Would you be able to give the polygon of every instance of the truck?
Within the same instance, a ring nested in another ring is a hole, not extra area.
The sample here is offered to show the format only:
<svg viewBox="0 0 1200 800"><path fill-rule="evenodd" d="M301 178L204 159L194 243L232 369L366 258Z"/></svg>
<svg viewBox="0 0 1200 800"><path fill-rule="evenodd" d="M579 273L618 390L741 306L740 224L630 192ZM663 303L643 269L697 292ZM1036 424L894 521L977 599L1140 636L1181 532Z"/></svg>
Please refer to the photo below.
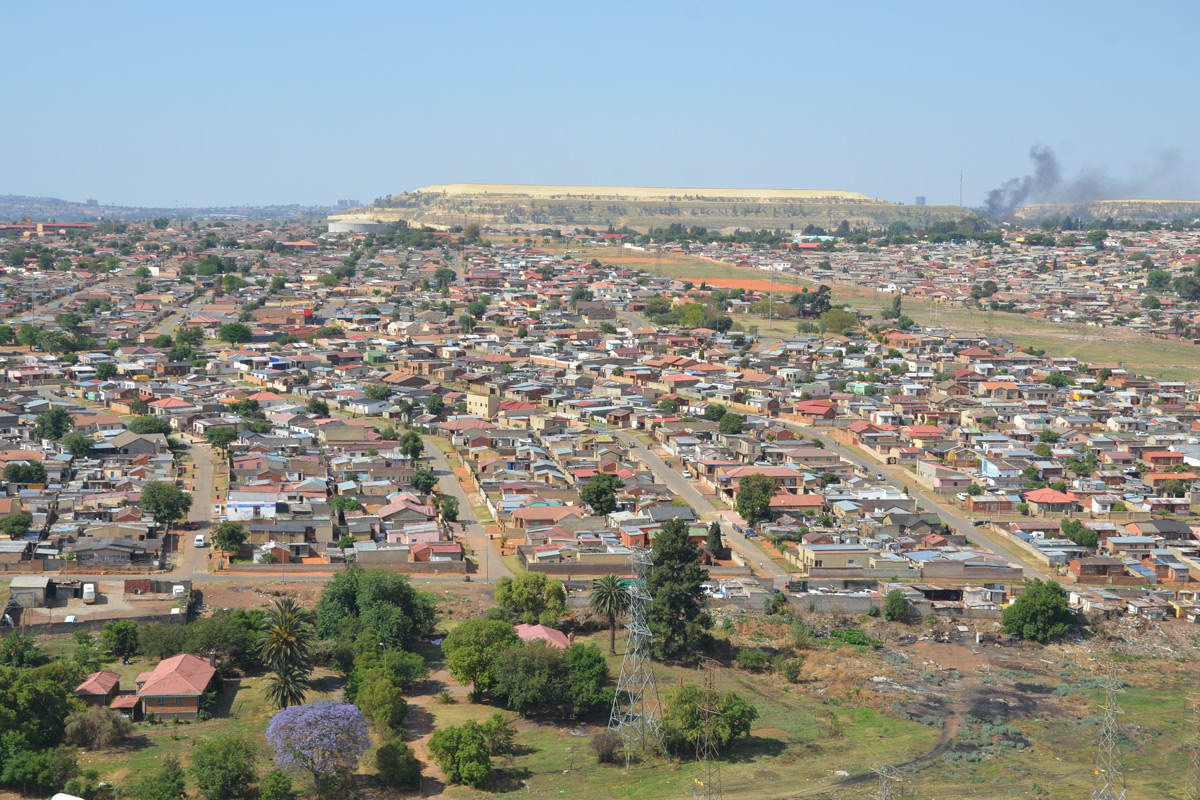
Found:
<svg viewBox="0 0 1200 800"><path fill-rule="evenodd" d="M96 601L96 585L93 583L84 583L82 589L82 599L85 604L94 604Z"/></svg>

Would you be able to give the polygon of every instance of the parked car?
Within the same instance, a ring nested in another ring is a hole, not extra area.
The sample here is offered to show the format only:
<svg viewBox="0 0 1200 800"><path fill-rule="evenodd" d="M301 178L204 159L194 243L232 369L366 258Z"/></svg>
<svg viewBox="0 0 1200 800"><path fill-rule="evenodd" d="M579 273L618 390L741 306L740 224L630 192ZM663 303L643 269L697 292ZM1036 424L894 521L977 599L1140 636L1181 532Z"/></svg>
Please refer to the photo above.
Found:
<svg viewBox="0 0 1200 800"><path fill-rule="evenodd" d="M194 537L194 547L201 548L205 546L205 538L203 534L200 534Z"/></svg>
<svg viewBox="0 0 1200 800"><path fill-rule="evenodd" d="M184 524L184 529L190 531L199 530L200 526L199 522L189 521Z"/></svg>

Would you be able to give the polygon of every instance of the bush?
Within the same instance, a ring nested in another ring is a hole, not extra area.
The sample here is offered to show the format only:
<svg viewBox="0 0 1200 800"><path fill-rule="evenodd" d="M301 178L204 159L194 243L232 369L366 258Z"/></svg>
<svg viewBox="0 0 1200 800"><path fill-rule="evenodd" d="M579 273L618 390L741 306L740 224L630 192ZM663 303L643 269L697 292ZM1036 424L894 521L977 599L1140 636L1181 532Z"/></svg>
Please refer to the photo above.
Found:
<svg viewBox="0 0 1200 800"><path fill-rule="evenodd" d="M591 738L591 746L596 755L598 763L605 764L614 762L616 752L622 741L616 734L604 729L593 734Z"/></svg>
<svg viewBox="0 0 1200 800"><path fill-rule="evenodd" d="M829 635L848 644L862 646L869 646L875 649L881 648L883 644L882 641L869 636L857 629L847 629L843 630L832 630Z"/></svg>
<svg viewBox="0 0 1200 800"><path fill-rule="evenodd" d="M116 747L124 743L132 732L132 723L113 710L105 707L93 706L72 713L66 718L65 735L68 743L92 750L101 750Z"/></svg>
<svg viewBox="0 0 1200 800"><path fill-rule="evenodd" d="M783 614L788 610L788 600L786 594L779 592L768 596L764 602L764 612L770 615Z"/></svg>
<svg viewBox="0 0 1200 800"><path fill-rule="evenodd" d="M513 754L514 743L516 734L516 730L511 721L499 713L495 713L491 718L480 725L480 730L487 745L489 754L493 756L503 755L508 756Z"/></svg>
<svg viewBox="0 0 1200 800"><path fill-rule="evenodd" d="M752 672L761 672L767 668L770 663L770 658L767 653L761 650L753 648L741 647L738 651L736 657L737 668Z"/></svg>
<svg viewBox="0 0 1200 800"><path fill-rule="evenodd" d="M446 777L447 782L465 784L478 789L486 788L490 781L491 765L487 745L479 725L470 720L461 726L452 726L436 730L428 742L428 750L438 763Z"/></svg>
<svg viewBox="0 0 1200 800"><path fill-rule="evenodd" d="M772 663L772 668L773 672L779 675L789 682L794 683L798 681L801 674L803 663L801 659L793 658L789 658L783 655L775 657Z"/></svg>
<svg viewBox="0 0 1200 800"><path fill-rule="evenodd" d="M907 621L910 612L908 600L902 592L898 590L892 590L886 595L884 606L884 616L889 621Z"/></svg>
<svg viewBox="0 0 1200 800"><path fill-rule="evenodd" d="M379 779L386 785L393 788L415 788L420 786L422 776L421 772L422 766L409 745L393 737L375 751L376 766Z"/></svg>

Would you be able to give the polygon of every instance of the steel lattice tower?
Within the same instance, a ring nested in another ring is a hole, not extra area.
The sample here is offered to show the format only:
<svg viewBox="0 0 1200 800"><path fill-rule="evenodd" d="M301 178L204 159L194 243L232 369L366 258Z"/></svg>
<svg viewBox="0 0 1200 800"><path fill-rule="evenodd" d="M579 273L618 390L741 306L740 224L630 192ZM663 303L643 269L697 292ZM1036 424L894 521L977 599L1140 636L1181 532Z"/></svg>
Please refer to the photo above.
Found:
<svg viewBox="0 0 1200 800"><path fill-rule="evenodd" d="M1192 736L1187 743L1189 758L1189 773L1187 777L1184 797L1188 800L1200 800L1200 694L1193 694L1189 699L1193 717L1193 731Z"/></svg>
<svg viewBox="0 0 1200 800"><path fill-rule="evenodd" d="M620 736L624 746L627 768L634 753L646 751L649 742L653 742L657 751L666 753L662 734L660 700L651 664L651 634L646 618L650 597L645 585L645 570L651 563L650 553L643 548L631 548L628 557L633 577L627 588L629 599L628 635L624 657L615 692L608 730Z"/></svg>
<svg viewBox="0 0 1200 800"><path fill-rule="evenodd" d="M718 663L711 658L701 657L699 666L703 696L702 704L698 709L700 727L697 742L697 753L698 773L693 784L693 800L721 800L723 797L718 747L715 737L715 722L720 713L718 706L719 696L715 687L715 671Z"/></svg>
<svg viewBox="0 0 1200 800"><path fill-rule="evenodd" d="M1125 800L1126 795L1124 778L1117 739L1119 735L1120 729L1117 719L1122 712L1117 701L1118 694L1122 691L1117 675L1115 662L1110 662L1106 686L1104 720L1101 729L1096 759L1095 780L1091 800Z"/></svg>
<svg viewBox="0 0 1200 800"><path fill-rule="evenodd" d="M872 770L878 777L879 786L875 795L875 800L895 800L901 796L899 791L893 791L893 782L899 783L902 775L898 769L890 765L877 762L872 765Z"/></svg>

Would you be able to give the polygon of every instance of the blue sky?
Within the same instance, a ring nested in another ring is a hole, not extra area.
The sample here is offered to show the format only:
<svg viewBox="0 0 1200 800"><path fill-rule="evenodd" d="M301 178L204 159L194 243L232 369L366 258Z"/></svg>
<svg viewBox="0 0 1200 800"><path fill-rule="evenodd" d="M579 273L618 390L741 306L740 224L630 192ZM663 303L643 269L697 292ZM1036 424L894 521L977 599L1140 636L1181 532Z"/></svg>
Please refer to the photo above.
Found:
<svg viewBox="0 0 1200 800"><path fill-rule="evenodd" d="M298 2L112 3L6 4L5 46L0 55L7 90L0 122L0 194L48 195L121 204L190 205L281 203L331 204L339 196L364 200L434 183L469 182L843 189L908 203L921 193L932 203L957 203L959 169L964 170L965 204L978 206L989 188L1029 170L1029 149L1034 143L1054 148L1067 175L1098 169L1141 196L1200 198L1193 52L1200 4L1162 1L1135 9L1127 3L665 2L478 3Z"/></svg>

